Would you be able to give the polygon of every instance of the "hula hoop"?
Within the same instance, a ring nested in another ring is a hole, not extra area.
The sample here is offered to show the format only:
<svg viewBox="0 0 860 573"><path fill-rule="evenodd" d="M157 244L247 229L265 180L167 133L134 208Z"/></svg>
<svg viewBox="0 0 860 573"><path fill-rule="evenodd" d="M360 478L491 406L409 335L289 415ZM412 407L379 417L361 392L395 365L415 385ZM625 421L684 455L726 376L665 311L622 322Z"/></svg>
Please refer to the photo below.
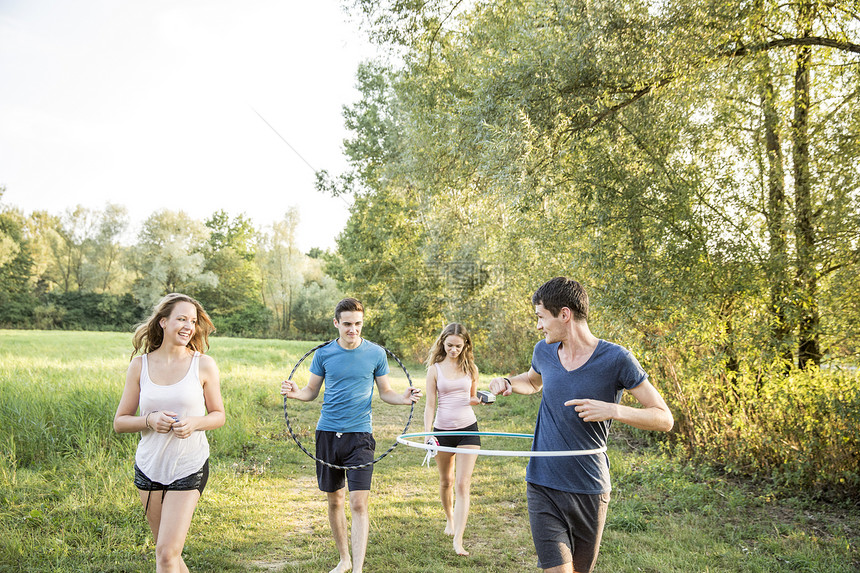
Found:
<svg viewBox="0 0 860 573"><path fill-rule="evenodd" d="M510 450L491 450L441 446L411 441L408 439L423 437L448 435L453 436L490 436L534 439L534 434L493 432L444 431L446 432L439 432L404 433L397 438L398 442L408 446L431 451L451 452L456 454L525 457L543 457L580 456L598 454L606 451L606 446L587 450L528 451Z"/></svg>
<svg viewBox="0 0 860 573"><path fill-rule="evenodd" d="M391 452L398 444L397 440L383 453L370 462L364 464L353 466L341 466L327 462L318 458L307 449L304 446L294 432L290 420L287 409L288 398L284 395L284 417L291 437L302 451L315 461L333 469L345 470L360 469L375 464ZM407 369L398 357L392 352L382 345L365 340L365 341L380 347L397 362L406 375L410 387L413 387L411 377ZM287 380L292 382L292 378L299 366L306 358L318 349L332 342L328 341L320 344L311 349L304 354L294 366ZM404 428L403 433L407 432L413 417L415 402L412 402L406 424Z"/></svg>

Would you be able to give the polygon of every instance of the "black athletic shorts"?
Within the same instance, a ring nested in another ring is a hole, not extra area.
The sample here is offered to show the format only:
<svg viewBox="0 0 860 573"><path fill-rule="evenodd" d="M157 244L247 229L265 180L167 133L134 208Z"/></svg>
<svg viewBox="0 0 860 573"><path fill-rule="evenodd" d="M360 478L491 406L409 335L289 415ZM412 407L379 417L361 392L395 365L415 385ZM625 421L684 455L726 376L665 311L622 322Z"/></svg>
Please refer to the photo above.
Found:
<svg viewBox="0 0 860 573"><path fill-rule="evenodd" d="M334 492L343 488L347 483L349 491L370 490L373 471L373 461L375 454L376 441L370 432L334 432L316 430L316 458L323 460L331 464L345 467L356 466L369 463L366 467L348 470L331 468L316 461L316 471L320 490L326 492Z"/></svg>
<svg viewBox="0 0 860 573"><path fill-rule="evenodd" d="M480 436L443 435L434 437L436 437L441 447L456 447L469 445L481 446ZM468 426L455 430L445 430L434 427L433 432L457 431L468 432L478 432L478 424L476 422Z"/></svg>
<svg viewBox="0 0 860 573"><path fill-rule="evenodd" d="M135 463L134 468L135 472L134 483L139 490L148 491L182 491L197 490L202 494L208 480L209 474L209 460L207 459L203 466L196 472L185 477L176 480L169 484L164 484L150 480L140 469Z"/></svg>
<svg viewBox="0 0 860 573"><path fill-rule="evenodd" d="M144 474L135 463L134 468L135 473L134 480L134 485L140 490L149 492L148 494L144 513L147 514L152 491L162 491L161 503L163 503L167 491L186 491L197 490L201 496L207 483L209 475L209 460L208 457L201 469L190 475L176 480L168 485L153 481Z"/></svg>
<svg viewBox="0 0 860 573"><path fill-rule="evenodd" d="M529 517L533 539L538 558L538 568L546 569L572 562L577 572L591 572L596 562L603 531L610 494L580 494L561 491L527 482L527 497Z"/></svg>

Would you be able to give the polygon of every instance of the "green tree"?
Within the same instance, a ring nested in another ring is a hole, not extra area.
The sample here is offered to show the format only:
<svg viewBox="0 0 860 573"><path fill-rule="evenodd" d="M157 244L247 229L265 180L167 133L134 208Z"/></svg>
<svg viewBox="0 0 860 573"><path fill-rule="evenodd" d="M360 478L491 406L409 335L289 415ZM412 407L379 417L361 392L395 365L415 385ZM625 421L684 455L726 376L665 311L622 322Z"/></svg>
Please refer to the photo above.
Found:
<svg viewBox="0 0 860 573"><path fill-rule="evenodd" d="M217 277L210 271L205 270L205 251L210 231L202 222L193 219L182 211L161 210L154 213L144 221L137 243L131 250L128 263L137 273L138 277L133 286L134 295L146 306L151 306L165 294L172 292L193 293L200 289L217 285Z"/></svg>
<svg viewBox="0 0 860 573"><path fill-rule="evenodd" d="M688 2L661 5L616 1L564 4L524 1L480 4L458 15L459 3L377 5L374 36L404 42L406 68L392 74L399 130L406 134L397 153L388 155L380 172L411 173L410 185L426 195L485 196L486 216L501 227L483 240L482 256L498 271L531 269L533 260L544 259L543 272L575 273L597 286L596 297L617 315L613 327L632 327L646 339L685 347L687 337L708 337L712 349L703 355L731 379L743 368L754 370L791 360L793 341L801 368L821 360L820 337L830 329L820 324L821 287L827 274L857 263L849 245L856 244L857 183L856 152L845 135L856 131L857 62L856 17L847 4L798 4L789 12L774 4L737 5ZM820 84L823 98L810 99L810 87ZM422 220L422 236L436 238L427 228ZM833 155L834 141L846 155ZM509 286L517 278L507 275L502 280ZM359 177L369 180L360 164Z"/></svg>
<svg viewBox="0 0 860 573"><path fill-rule="evenodd" d="M108 203L102 211L96 213L95 231L89 242L89 246L84 272L90 278L89 287L95 292L118 294L127 293L132 279L131 272L122 265L122 259L126 248L120 243L129 226L129 219L127 210L124 206Z"/></svg>
<svg viewBox="0 0 860 573"><path fill-rule="evenodd" d="M270 232L260 233L259 240L257 263L260 271L262 296L267 307L271 309L275 316L278 335L288 336L293 328L293 312L297 294L304 282L304 257L298 248L295 234L299 219L298 209L294 207L288 210L283 219L272 224Z"/></svg>
<svg viewBox="0 0 860 573"><path fill-rule="evenodd" d="M300 338L317 340L331 338L334 332L332 322L334 307L345 296L339 289L335 280L323 272L323 261L317 258L310 257L306 259L305 276L305 281L296 298L293 314L295 327Z"/></svg>
<svg viewBox="0 0 860 573"><path fill-rule="evenodd" d="M27 236L27 221L20 211L0 205L0 325L9 326L27 326L31 323L35 299L32 288L32 277L33 261L30 253L31 246ZM0 186L0 200L5 192L5 188Z"/></svg>
<svg viewBox="0 0 860 573"><path fill-rule="evenodd" d="M200 287L195 294L212 316L220 331L260 335L265 331L269 317L264 307L261 292L261 280L256 262L256 232L250 219L241 214L232 218L222 210L213 214L205 223L210 232L205 251L205 271L214 274L218 280L217 285Z"/></svg>

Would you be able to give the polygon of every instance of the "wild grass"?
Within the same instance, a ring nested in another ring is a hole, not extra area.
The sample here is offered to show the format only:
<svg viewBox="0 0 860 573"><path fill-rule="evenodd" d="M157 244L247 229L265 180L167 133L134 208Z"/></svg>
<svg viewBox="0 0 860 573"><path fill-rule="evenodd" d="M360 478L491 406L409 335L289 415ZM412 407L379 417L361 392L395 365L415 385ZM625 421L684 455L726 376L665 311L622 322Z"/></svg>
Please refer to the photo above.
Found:
<svg viewBox="0 0 860 573"><path fill-rule="evenodd" d="M131 477L137 435L116 435L111 426L130 354L130 335L93 332L0 331L0 572L141 572L154 570L154 548ZM760 572L783 571L848 572L860 569L860 518L855 500L830 505L809 501L800 490L795 497L776 499L750 485L686 463L683 459L641 445L616 424L610 451L614 488L597 572ZM184 556L192 572L298 572L331 570L337 560L325 512L325 499L316 486L313 461L298 449L286 430L278 385L312 343L214 338L210 352L219 364L228 419L225 427L209 433L212 450L212 475L194 518ZM424 451L400 446L375 466L367 571L430 572L467 571L507 572L536 570L525 502L525 458L480 457L472 484L472 509L464 542L471 556L457 557L444 530L435 468L420 467ZM515 396L477 410L482 430L531 432L539 398ZM403 430L409 409L376 401L374 417L378 446L387 448ZM310 450L320 403L287 404L295 431ZM487 449L524 449L529 442L508 438L486 438ZM407 364L414 383L423 388L423 367ZM415 409L412 430L421 432L423 405ZM394 362L391 372L399 389L407 382Z"/></svg>

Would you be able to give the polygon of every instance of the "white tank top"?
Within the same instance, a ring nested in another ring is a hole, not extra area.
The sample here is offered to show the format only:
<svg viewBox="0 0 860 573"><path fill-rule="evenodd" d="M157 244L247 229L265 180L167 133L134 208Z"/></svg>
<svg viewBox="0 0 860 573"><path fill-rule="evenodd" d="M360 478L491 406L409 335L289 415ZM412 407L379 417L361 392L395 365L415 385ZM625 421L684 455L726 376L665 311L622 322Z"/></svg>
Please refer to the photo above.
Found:
<svg viewBox="0 0 860 573"><path fill-rule="evenodd" d="M135 462L142 472L151 480L165 485L190 475L200 470L209 456L209 445L204 431L196 431L186 439L177 438L173 432L159 433L147 428L142 431L135 458ZM142 415L157 411L169 410L177 413L180 420L190 416L202 416L206 414L204 395L199 373L199 352L195 352L188 371L182 379L174 384L164 385L155 384L149 377L147 355L142 355L139 408Z"/></svg>
<svg viewBox="0 0 860 573"><path fill-rule="evenodd" d="M436 386L438 403L434 427L441 430L458 430L474 424L477 420L470 403L472 380L468 374L456 379L447 379L442 372L440 365L436 362Z"/></svg>

